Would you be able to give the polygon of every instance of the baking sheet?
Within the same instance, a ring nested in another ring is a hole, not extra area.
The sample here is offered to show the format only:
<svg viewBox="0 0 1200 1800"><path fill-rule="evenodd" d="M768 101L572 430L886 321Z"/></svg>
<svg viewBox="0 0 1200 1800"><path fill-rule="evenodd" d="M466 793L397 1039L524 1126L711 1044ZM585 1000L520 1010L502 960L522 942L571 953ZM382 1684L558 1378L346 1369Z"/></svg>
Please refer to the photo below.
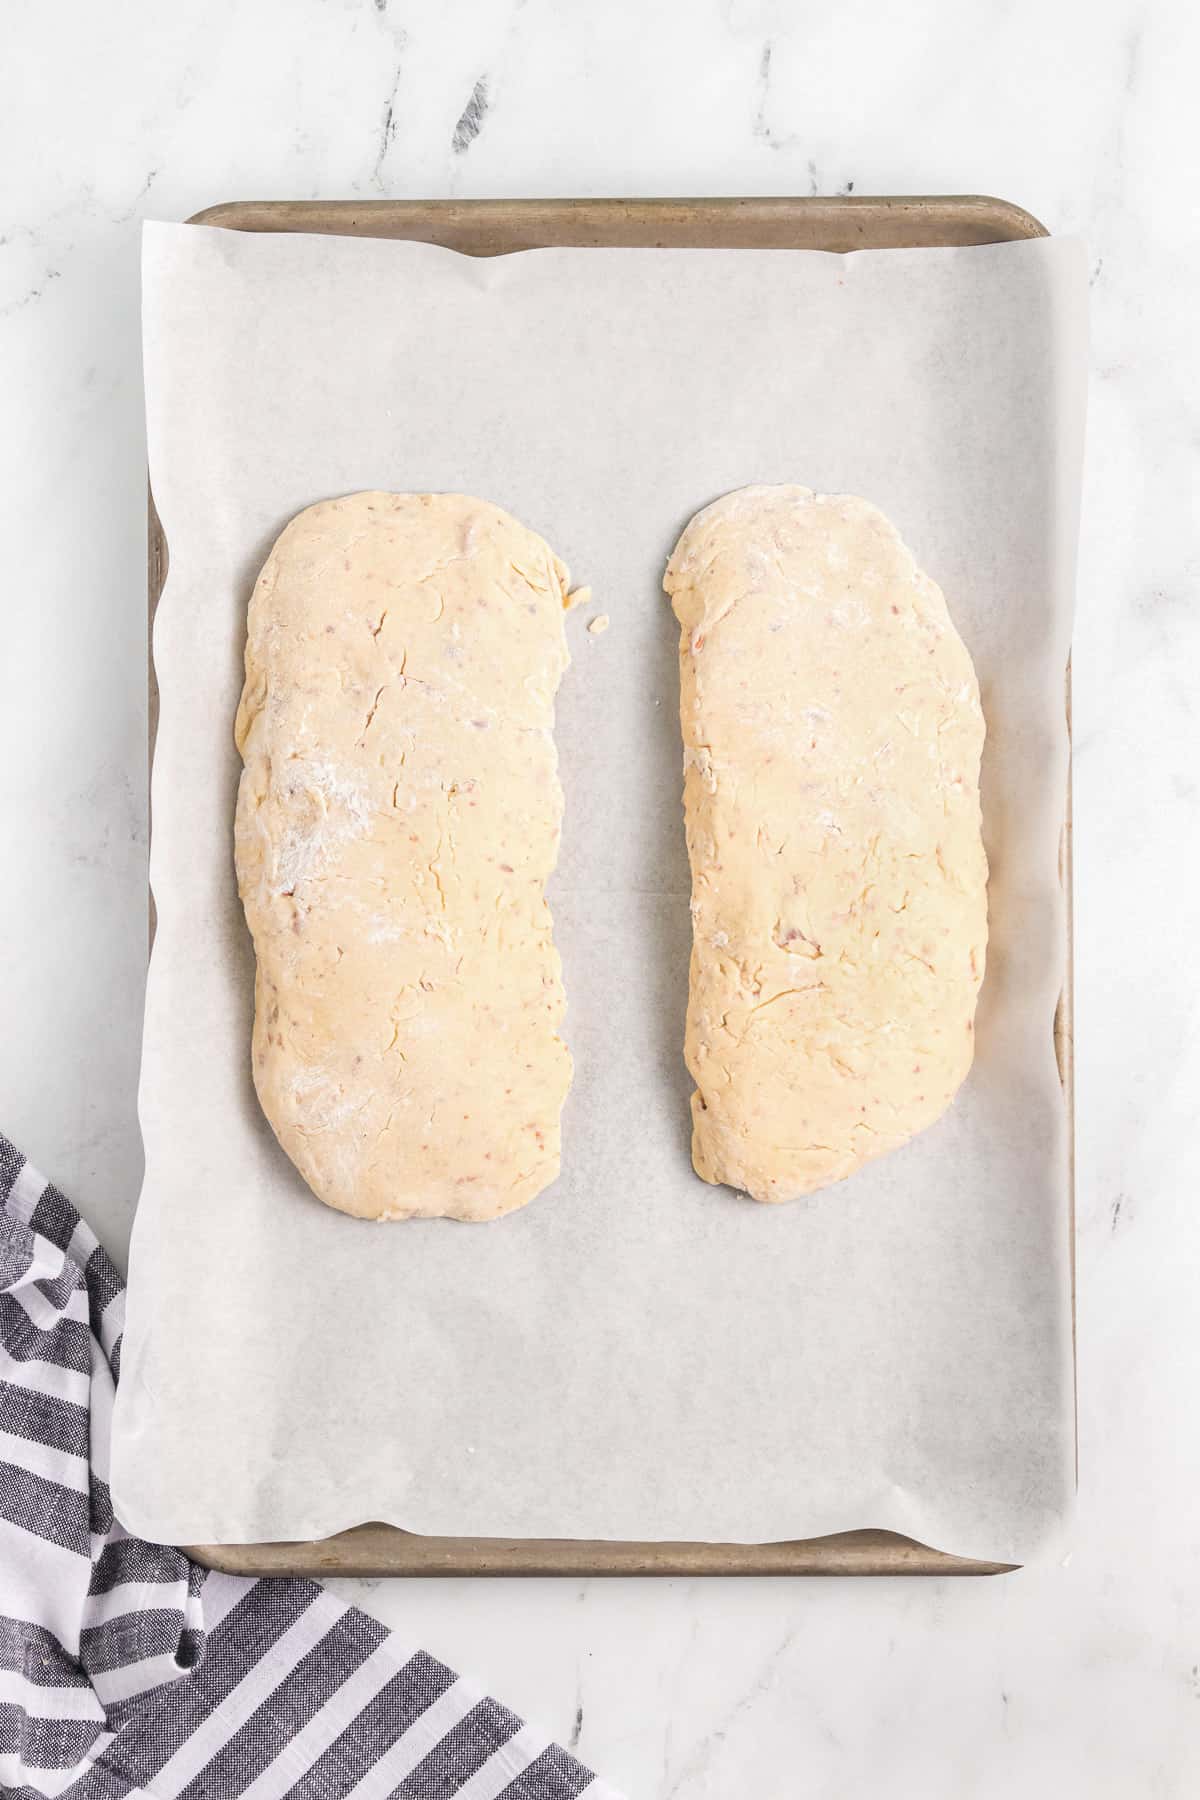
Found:
<svg viewBox="0 0 1200 1800"><path fill-rule="evenodd" d="M1067 754L1061 691L1069 628L1083 388L1085 261L1075 242L830 256L810 252L557 250L476 262L427 245L146 228L145 343L151 476L172 559L154 634L162 707L155 766L152 874L159 920L148 995L141 1108L148 1168L136 1234L112 1477L127 1526L176 1542L311 1537L371 1517L441 1533L755 1540L882 1525L966 1555L1024 1560L1063 1513L1072 1484L1066 1142L1050 1029L1063 966L1063 908L1056 867ZM544 533L614 622L600 639L570 621L575 663L561 690L558 732L568 816L552 895L576 1066L560 1183L524 1212L490 1227L362 1225L309 1198L259 1115L248 1072L251 963L228 847L238 764L230 739L249 586L275 532L314 498L367 486L466 489L499 501ZM729 487L773 479L862 493L885 508L945 591L979 670L989 722L984 794L993 930L975 1072L948 1118L904 1151L804 1204L766 1210L699 1183L690 1170L681 1046L688 938L673 619L658 586L665 557L690 512Z"/></svg>

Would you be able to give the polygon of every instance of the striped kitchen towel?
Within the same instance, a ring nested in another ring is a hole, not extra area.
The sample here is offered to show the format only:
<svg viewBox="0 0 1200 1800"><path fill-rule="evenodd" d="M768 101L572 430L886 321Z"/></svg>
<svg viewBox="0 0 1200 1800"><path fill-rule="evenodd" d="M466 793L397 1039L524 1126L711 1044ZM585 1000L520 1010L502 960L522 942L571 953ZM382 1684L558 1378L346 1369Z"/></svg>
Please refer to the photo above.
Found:
<svg viewBox="0 0 1200 1800"><path fill-rule="evenodd" d="M201 1800L271 1800L288 1795L310 1800L501 1800L619 1800L578 1762L426 1652L404 1645L370 1617L304 1580L244 1580L207 1572L178 1551L130 1538L113 1518L106 1475L112 1401L119 1369L125 1287L115 1268L66 1198L0 1136L0 1793L21 1800L68 1794L81 1800Z"/></svg>

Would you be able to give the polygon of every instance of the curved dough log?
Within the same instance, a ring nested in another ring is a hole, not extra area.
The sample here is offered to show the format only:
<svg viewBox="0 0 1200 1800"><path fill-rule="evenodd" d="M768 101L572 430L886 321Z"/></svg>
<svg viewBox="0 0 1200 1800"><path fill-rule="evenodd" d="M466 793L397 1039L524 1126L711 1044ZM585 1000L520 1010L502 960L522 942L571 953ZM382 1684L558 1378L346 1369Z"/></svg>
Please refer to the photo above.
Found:
<svg viewBox="0 0 1200 1800"><path fill-rule="evenodd" d="M928 1127L948 1106L972 1063L974 1013L986 955L986 864L981 835L979 780L984 724L973 667L937 587L921 573L885 515L862 499L783 486L747 488L727 495L692 518L670 559L664 583L681 624L681 707L694 934L685 1051L696 1088L692 1103L694 1168L706 1181L732 1185L760 1201L785 1201L837 1181Z"/></svg>

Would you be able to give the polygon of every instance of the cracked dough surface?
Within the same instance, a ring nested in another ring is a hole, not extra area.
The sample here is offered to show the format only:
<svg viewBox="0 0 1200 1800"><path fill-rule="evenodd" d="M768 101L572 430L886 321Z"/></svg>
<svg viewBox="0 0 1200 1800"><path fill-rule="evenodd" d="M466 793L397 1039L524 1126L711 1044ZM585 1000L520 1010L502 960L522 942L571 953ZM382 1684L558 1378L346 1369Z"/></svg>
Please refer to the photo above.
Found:
<svg viewBox="0 0 1200 1800"><path fill-rule="evenodd" d="M785 1201L835 1182L929 1126L948 1106L972 1064L974 1015L986 948L986 862L981 835L979 780L984 724L974 670L937 586L921 573L887 517L863 499L784 486L746 488L725 496L692 518L670 559L664 583L681 626L681 720L685 751L685 819L693 888L693 942L685 1052L693 1080L693 1159L697 1174L765 1201Z"/></svg>
<svg viewBox="0 0 1200 1800"><path fill-rule="evenodd" d="M554 696L568 659L562 615L568 572L542 539L493 505L466 496L362 493L312 506L293 519L275 543L253 590L236 740L244 762L234 823L237 878L257 957L252 1071L262 1108L283 1148L321 1201L368 1218L493 1218L530 1202L559 1173L560 1110L572 1077L569 1052L557 1032L565 1003L544 885L556 861L563 805L553 738Z"/></svg>

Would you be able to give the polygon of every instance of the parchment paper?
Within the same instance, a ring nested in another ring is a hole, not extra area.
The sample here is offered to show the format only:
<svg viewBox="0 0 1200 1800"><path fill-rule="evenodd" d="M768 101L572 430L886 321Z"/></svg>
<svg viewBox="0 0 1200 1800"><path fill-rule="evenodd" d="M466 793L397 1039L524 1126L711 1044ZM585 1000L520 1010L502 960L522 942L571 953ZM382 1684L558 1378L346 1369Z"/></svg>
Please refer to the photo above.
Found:
<svg viewBox="0 0 1200 1800"><path fill-rule="evenodd" d="M127 1528L167 1542L301 1538L380 1518L423 1532L759 1541L881 1525L966 1555L1023 1560L1062 1516L1074 1482L1065 1119L1051 1041L1065 952L1058 855L1066 770L1063 682L1070 627L1084 383L1086 274L1082 245L1068 241L835 256L791 251L557 250L479 261L418 244L246 234L158 224L145 228L144 323L150 465L171 562L153 639L162 703L153 778L152 882L159 915L147 996L141 1110L148 1168L137 1221L113 1464L114 1500ZM365 488L466 491L496 501L543 534L595 597L568 621L574 660L560 693L557 732L568 811L551 895L576 1067L560 1181L524 1211L490 1226L357 1223L311 1198L261 1118L249 1076L252 956L235 888L230 837L238 763L232 740L248 591L274 537L293 513L320 497ZM659 584L667 555L689 515L725 490L760 481L861 494L885 509L943 591L977 663L989 727L983 784L992 928L973 1073L949 1115L910 1146L806 1202L768 1209L701 1183L691 1171L682 1042L689 936L674 619ZM606 636L584 630L596 610L612 615Z"/></svg>

